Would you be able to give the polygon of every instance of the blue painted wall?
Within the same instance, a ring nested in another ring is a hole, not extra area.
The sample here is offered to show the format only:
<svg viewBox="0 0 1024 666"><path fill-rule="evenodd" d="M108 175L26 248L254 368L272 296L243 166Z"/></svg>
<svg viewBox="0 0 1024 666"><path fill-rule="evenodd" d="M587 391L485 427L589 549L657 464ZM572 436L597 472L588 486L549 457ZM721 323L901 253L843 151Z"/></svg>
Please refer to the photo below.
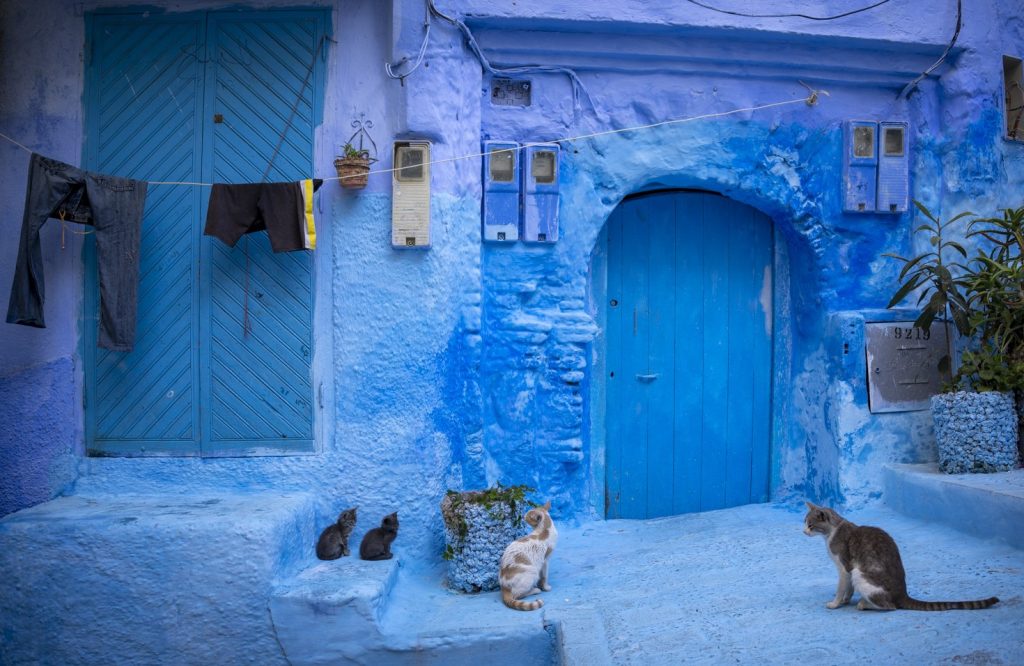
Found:
<svg viewBox="0 0 1024 666"><path fill-rule="evenodd" d="M552 1L532 9L510 0L439 1L442 12L466 18L483 52L495 64L541 63L572 67L582 83L578 106L565 73L529 73L535 100L530 108L494 108L487 95L490 80L457 29L435 18L423 64L401 84L384 76L382 62L417 56L425 9L421 1L253 2L251 7L332 6L334 35L315 164L323 176L360 113L373 120L384 169L395 137L428 138L436 161L478 153L483 138L544 141L788 101L784 106L563 143L561 238L553 247L481 246L479 159L443 161L433 167L433 248L423 253L390 249L390 176L374 175L367 189L353 194L329 182L320 195L322 249L318 251L315 375L324 385L316 456L287 458L126 460L82 458L82 379L78 372L82 272L80 236L70 237L63 251L55 223L45 229L48 329L1 328L0 395L16 436L3 438L0 512L11 512L69 489L93 496L127 491L266 488L315 491L323 517L353 503L368 517L402 511L402 548L414 560L440 551L438 503L447 487L480 487L495 481L534 484L566 521L602 514L605 394L602 376L603 224L624 196L648 187L695 187L720 192L769 214L777 230L772 496L806 495L856 505L878 496L881 462L931 459L934 455L927 413L871 415L860 366L839 351L887 301L899 266L878 257L883 251L912 251L913 215L851 215L840 212L841 121L854 118L910 121L913 195L944 216L965 207L989 213L1001 205L1019 205L1024 183L1024 146L1001 139L1001 54L1022 49L1024 30L1012 0L970 6L957 47L947 61L907 99L896 99L900 89L938 58L953 30L956 3L894 3L839 21L734 18L681 3ZM79 164L82 147L83 18L67 2L17 0L0 6L3 27L0 131L45 154ZM20 226L27 153L0 144L0 233L13 240ZM844 12L851 3L793 1L793 11ZM9 239L0 256L0 285L9 284L17 248ZM172 12L229 5L198 0L153 3ZM830 92L814 108L799 101L808 94L799 79ZM47 46L57 35L64 46L59 57Z"/></svg>

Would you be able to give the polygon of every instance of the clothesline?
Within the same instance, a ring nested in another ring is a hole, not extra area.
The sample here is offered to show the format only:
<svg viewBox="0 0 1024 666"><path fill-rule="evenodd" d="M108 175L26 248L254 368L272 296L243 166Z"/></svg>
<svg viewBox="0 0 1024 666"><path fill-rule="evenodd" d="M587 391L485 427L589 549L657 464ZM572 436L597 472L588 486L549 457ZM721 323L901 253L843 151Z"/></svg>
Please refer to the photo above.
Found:
<svg viewBox="0 0 1024 666"><path fill-rule="evenodd" d="M542 142L520 144L519 149L553 143L567 143L622 133L652 129L664 126L714 118L800 103L804 103L810 106L816 105L820 95L829 95L828 91L813 89L801 82L810 91L806 97L723 111L635 126L624 128L607 130ZM428 166L468 159L476 159L485 156L485 151L434 160L424 163ZM182 181L147 181L147 185L167 185L212 187L213 183ZM30 153L34 152L23 144L0 132L0 137ZM367 175L387 174L399 171L402 167L370 170ZM349 176L335 176L320 178L325 181L362 177L364 174Z"/></svg>

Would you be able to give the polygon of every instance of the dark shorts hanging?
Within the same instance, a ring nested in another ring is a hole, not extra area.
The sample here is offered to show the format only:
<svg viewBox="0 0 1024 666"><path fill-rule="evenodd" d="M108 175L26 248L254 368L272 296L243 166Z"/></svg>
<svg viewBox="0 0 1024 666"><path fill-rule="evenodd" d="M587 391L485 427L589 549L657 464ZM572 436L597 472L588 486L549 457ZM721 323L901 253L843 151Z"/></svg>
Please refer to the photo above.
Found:
<svg viewBox="0 0 1024 666"><path fill-rule="evenodd" d="M211 190L204 234L218 238L231 248L245 233L267 230L272 250L276 253L311 249L307 219L307 212L311 212L303 186L306 181L250 184L214 184ZM312 179L312 191L316 191L322 183L322 179Z"/></svg>

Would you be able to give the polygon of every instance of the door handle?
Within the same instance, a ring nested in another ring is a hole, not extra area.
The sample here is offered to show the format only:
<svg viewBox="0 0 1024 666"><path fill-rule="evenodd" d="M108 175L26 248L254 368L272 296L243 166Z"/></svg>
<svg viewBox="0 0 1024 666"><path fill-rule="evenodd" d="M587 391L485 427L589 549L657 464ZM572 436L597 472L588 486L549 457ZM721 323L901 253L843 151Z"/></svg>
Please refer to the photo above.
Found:
<svg viewBox="0 0 1024 666"><path fill-rule="evenodd" d="M654 380L660 375L656 373L654 374L636 374L636 379L639 381L649 382Z"/></svg>

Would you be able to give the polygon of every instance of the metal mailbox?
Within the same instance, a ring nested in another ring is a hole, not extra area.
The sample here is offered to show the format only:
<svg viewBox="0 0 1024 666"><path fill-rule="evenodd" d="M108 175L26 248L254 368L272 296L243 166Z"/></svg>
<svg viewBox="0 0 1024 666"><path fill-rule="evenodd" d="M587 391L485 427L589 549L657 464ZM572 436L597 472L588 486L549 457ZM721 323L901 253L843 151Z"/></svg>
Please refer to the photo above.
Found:
<svg viewBox="0 0 1024 666"><path fill-rule="evenodd" d="M933 323L929 330L915 328L912 322L865 323L865 339L869 408L872 413L912 411L928 409L931 395L941 392L943 384L950 380L946 329L942 322Z"/></svg>

